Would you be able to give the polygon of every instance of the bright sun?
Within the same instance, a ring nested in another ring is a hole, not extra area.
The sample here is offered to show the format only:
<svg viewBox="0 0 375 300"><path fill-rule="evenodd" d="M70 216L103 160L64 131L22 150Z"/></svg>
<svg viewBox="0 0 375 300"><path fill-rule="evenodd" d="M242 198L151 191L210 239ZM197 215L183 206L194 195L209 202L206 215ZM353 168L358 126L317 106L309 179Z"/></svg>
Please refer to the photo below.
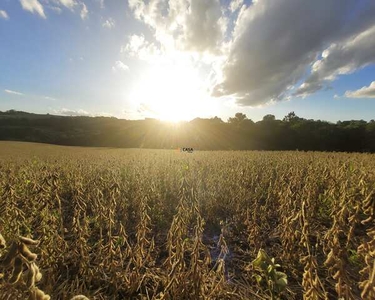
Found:
<svg viewBox="0 0 375 300"><path fill-rule="evenodd" d="M206 89L203 81L198 71L188 64L164 64L152 67L140 80L132 95L138 110L145 116L154 117L166 121L175 122L189 120L199 116L208 115L215 113L214 107Z"/></svg>

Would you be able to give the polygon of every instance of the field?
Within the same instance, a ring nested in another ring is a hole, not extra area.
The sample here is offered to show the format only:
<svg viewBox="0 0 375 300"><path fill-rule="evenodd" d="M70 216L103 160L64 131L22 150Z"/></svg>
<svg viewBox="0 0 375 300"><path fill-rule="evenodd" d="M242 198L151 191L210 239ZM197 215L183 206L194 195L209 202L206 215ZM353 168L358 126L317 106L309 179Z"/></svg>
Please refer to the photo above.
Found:
<svg viewBox="0 0 375 300"><path fill-rule="evenodd" d="M205 152L183 153L171 150L120 149L64 147L26 143L0 142L0 232L4 239L0 241L0 299L47 299L41 291L53 299L69 299L81 293L91 299L303 299L375 299L375 155L359 154L306 152Z"/></svg>

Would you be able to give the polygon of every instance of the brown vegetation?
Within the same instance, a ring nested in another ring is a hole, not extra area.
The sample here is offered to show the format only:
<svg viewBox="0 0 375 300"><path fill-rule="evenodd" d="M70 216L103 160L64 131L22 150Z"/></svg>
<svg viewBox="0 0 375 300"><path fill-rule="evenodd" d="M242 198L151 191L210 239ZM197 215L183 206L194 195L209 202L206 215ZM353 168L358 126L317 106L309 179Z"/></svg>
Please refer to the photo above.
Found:
<svg viewBox="0 0 375 300"><path fill-rule="evenodd" d="M75 148L17 143L1 143L0 150L0 299L39 299L34 294L42 293L54 299L71 299L74 295L83 294L92 299L336 299L375 299L375 160L372 154L343 154L308 152L203 152L185 153L163 150L130 150Z"/></svg>

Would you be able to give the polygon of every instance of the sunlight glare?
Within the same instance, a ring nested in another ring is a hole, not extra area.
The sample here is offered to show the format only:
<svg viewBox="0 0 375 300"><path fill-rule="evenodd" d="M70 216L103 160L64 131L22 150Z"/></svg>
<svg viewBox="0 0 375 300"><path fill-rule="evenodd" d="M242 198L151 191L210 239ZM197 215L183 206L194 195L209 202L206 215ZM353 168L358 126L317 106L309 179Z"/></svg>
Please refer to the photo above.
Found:
<svg viewBox="0 0 375 300"><path fill-rule="evenodd" d="M170 64L161 64L151 67L145 76L139 80L138 86L133 91L132 97L141 109L137 109L146 117L151 117L160 119L166 121L174 122L190 120L198 116L209 115L216 111L216 106L210 98L206 88L198 70L188 63Z"/></svg>

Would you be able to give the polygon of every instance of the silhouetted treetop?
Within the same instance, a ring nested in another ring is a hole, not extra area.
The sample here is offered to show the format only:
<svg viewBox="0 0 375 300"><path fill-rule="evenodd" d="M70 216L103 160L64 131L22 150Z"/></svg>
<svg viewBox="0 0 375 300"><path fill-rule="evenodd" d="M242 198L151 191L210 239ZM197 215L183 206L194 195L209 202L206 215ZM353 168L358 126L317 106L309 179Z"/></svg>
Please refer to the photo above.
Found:
<svg viewBox="0 0 375 300"><path fill-rule="evenodd" d="M263 121L274 121L276 120L275 116L271 114L268 114L263 117Z"/></svg>

